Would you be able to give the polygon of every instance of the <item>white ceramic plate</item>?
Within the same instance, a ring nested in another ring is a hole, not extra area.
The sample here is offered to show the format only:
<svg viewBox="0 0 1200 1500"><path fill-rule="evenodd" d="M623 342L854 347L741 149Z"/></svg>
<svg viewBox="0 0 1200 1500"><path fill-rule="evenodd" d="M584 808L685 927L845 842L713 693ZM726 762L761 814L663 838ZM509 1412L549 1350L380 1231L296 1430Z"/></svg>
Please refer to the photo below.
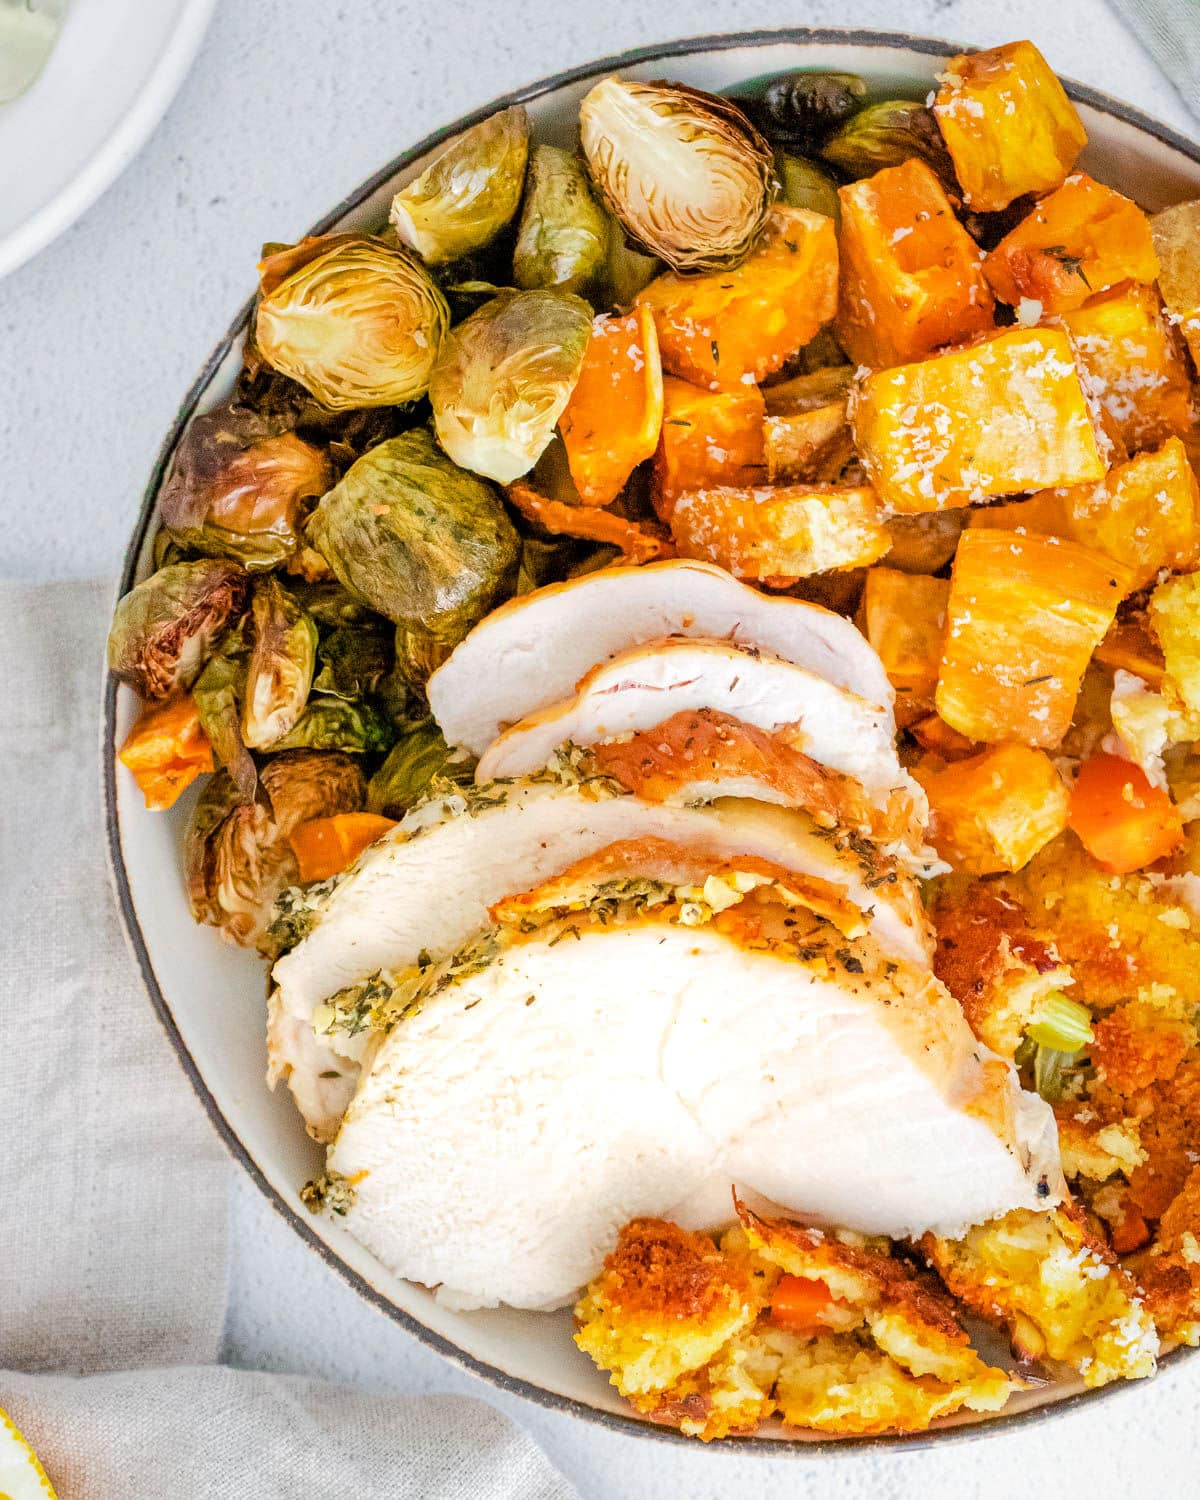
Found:
<svg viewBox="0 0 1200 1500"><path fill-rule="evenodd" d="M216 0L72 0L60 37L42 73L24 94L0 107L0 276L5 275L53 240L91 206L138 152L158 123L187 72L207 28Z"/></svg>
<svg viewBox="0 0 1200 1500"><path fill-rule="evenodd" d="M109 679L104 724L104 769L111 862L123 919L148 990L193 1085L230 1150L296 1232L358 1291L431 1346L495 1383L550 1406L643 1435L690 1442L634 1416L571 1341L569 1315L497 1311L454 1313L436 1305L428 1292L395 1278L336 1224L309 1215L297 1193L319 1164L319 1151L306 1136L285 1088L272 1096L265 1087L264 975L258 958L226 946L191 921L182 889L181 844L192 798L185 798L170 814L150 813L114 754L136 713L135 696ZM365 184L313 231L381 225L393 190L417 174L434 151L453 135L507 104L526 103L539 138L571 143L579 101L595 78L619 70L625 76L674 79L717 91L753 77L800 67L840 69L864 74L874 86L923 94L946 57L961 49L949 43L865 32L785 31L697 39L610 58L495 101L417 145ZM1153 210L1200 193L1200 148L1160 124L1086 88L1070 86L1091 137L1082 164ZM871 1443L919 1445L998 1428L1104 1394L1057 1386L1019 1396L1000 1417L951 1419L934 1434L882 1439L807 1439L768 1432L723 1443L762 1453L834 1453ZM160 454L126 558L122 593L148 572L155 494L182 428L191 415L227 397L236 374L248 304L220 343L186 399Z"/></svg>

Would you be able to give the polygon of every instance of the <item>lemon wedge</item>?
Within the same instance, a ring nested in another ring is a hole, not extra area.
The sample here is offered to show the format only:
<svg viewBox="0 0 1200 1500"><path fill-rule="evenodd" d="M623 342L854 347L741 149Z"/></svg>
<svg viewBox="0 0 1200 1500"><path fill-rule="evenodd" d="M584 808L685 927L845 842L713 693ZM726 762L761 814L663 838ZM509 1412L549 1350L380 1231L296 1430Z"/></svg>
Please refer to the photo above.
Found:
<svg viewBox="0 0 1200 1500"><path fill-rule="evenodd" d="M55 1500L55 1492L35 1454L4 1411L0 1408L0 1500Z"/></svg>

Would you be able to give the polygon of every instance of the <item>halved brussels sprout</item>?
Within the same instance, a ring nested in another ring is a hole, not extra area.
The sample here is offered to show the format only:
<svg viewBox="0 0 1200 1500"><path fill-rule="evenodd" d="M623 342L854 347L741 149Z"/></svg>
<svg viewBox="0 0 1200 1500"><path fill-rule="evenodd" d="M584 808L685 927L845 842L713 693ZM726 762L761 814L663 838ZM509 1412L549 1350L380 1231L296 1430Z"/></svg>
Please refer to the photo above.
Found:
<svg viewBox="0 0 1200 1500"><path fill-rule="evenodd" d="M269 365L300 383L331 411L402 404L419 398L427 389L430 371L449 322L449 306L426 270L412 254L364 235L341 235L307 242L259 263L263 294L256 313L255 336L258 350Z"/></svg>
<svg viewBox="0 0 1200 1500"><path fill-rule="evenodd" d="M631 307L640 292L658 275L664 270L664 263L659 257L644 254L627 244L624 230L616 220L610 216L609 246L605 269L604 280L608 301L617 308Z"/></svg>
<svg viewBox="0 0 1200 1500"><path fill-rule="evenodd" d="M351 754L365 754L389 749L395 738L395 726L373 705L330 696L312 698L292 729L274 743L273 750L311 749L340 751Z"/></svg>
<svg viewBox="0 0 1200 1500"><path fill-rule="evenodd" d="M429 392L438 438L449 456L462 467L507 484L530 470L554 435L555 426L576 384L592 328L593 310L581 297L557 290L508 292L492 299L451 331L444 343L431 378Z"/></svg>
<svg viewBox="0 0 1200 1500"><path fill-rule="evenodd" d="M922 104L906 100L892 100L870 105L846 121L823 145L820 155L852 178L861 178L916 157L926 161L945 185L957 191L953 166L932 112Z"/></svg>
<svg viewBox="0 0 1200 1500"><path fill-rule="evenodd" d="M763 87L736 93L737 101L763 133L773 142L811 149L860 107L866 93L866 83L860 76L849 73L801 71L773 79Z"/></svg>
<svg viewBox="0 0 1200 1500"><path fill-rule="evenodd" d="M335 629L363 622L370 624L374 620L373 612L359 599L333 577L316 581L293 579L288 582L290 590L310 616L321 626Z"/></svg>
<svg viewBox="0 0 1200 1500"><path fill-rule="evenodd" d="M333 469L325 453L290 432L277 430L277 423L245 408L227 405L195 417L185 431L157 503L165 534L190 552L235 559L251 570L276 567L297 551L300 506L305 499L322 495L333 482Z"/></svg>
<svg viewBox="0 0 1200 1500"><path fill-rule="evenodd" d="M771 203L771 148L739 108L728 100L678 84L637 82L610 77L596 84L584 98L580 111L581 142L592 179L619 221L638 244L676 270L717 270L735 265L747 255L763 226Z"/></svg>
<svg viewBox="0 0 1200 1500"><path fill-rule="evenodd" d="M273 918L276 897L300 878L294 855L286 840L299 823L362 808L366 785L361 771L350 756L303 750L270 758L261 771L262 800L245 803L228 775L221 771L209 779L195 807L185 843L185 877L189 902L195 921L217 927L226 938L244 946L260 945Z"/></svg>
<svg viewBox="0 0 1200 1500"><path fill-rule="evenodd" d="M369 781L367 789L367 811L398 819L422 797L435 777L441 777L458 784L468 784L473 780L475 760L461 752L451 752L435 722L431 718L407 724L400 729L399 737L383 763Z"/></svg>
<svg viewBox="0 0 1200 1500"><path fill-rule="evenodd" d="M242 733L245 744L254 749L267 749L282 739L301 717L313 680L318 632L313 620L273 577L268 576L256 582L251 603L253 642L248 664L242 711Z"/></svg>
<svg viewBox="0 0 1200 1500"><path fill-rule="evenodd" d="M245 694L249 649L243 624L229 632L205 666L192 690L201 725L212 747L216 763L227 771L243 801L249 801L255 796L257 785L257 770L242 735L241 708Z"/></svg>
<svg viewBox="0 0 1200 1500"><path fill-rule="evenodd" d="M160 700L191 686L223 634L244 613L250 584L249 573L233 562L208 558L165 565L119 600L108 638L107 654L109 669L147 701Z"/></svg>
<svg viewBox="0 0 1200 1500"><path fill-rule="evenodd" d="M529 144L528 118L524 106L514 106L486 119L460 136L417 178L394 196L389 217L400 239L431 265L451 261L484 247L511 221L520 203Z"/></svg>
<svg viewBox="0 0 1200 1500"><path fill-rule="evenodd" d="M784 151L776 151L774 161L782 201L793 207L808 209L826 215L840 225L841 213L836 181L828 173L810 161Z"/></svg>
<svg viewBox="0 0 1200 1500"><path fill-rule="evenodd" d="M309 524L309 536L343 584L396 626L397 663L406 680L418 686L486 612L512 592L519 559L520 541L493 487L453 464L439 449L427 429L415 429L370 450L350 468L338 485L321 500Z"/></svg>
<svg viewBox="0 0 1200 1500"><path fill-rule="evenodd" d="M556 287L586 295L596 290L604 272L608 251L610 217L594 198L585 168L573 153L551 146L537 146L531 155L524 201L513 258L513 275L516 286L525 289Z"/></svg>
<svg viewBox="0 0 1200 1500"><path fill-rule="evenodd" d="M394 666L394 626L379 617L372 617L359 624L337 628L329 632L321 642L318 651L319 670L313 684L314 692L355 700L375 692Z"/></svg>

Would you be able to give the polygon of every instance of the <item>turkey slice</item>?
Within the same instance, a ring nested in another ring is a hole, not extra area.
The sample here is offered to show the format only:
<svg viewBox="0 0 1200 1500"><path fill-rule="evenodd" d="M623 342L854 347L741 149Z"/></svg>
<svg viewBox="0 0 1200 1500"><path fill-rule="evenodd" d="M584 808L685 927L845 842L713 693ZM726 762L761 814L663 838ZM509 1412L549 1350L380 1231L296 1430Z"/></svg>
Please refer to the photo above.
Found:
<svg viewBox="0 0 1200 1500"><path fill-rule="evenodd" d="M889 713L895 696L876 654L850 620L806 601L766 595L737 581L719 567L691 560L671 560L639 567L614 567L519 596L487 616L428 680L429 705L447 740L482 755L501 730L538 710L569 697L590 667L638 644L671 636L715 638L766 650L856 694Z"/></svg>
<svg viewBox="0 0 1200 1500"><path fill-rule="evenodd" d="M806 1218L902 1238L930 1229L948 1237L1016 1207L1042 1207L1062 1194L1053 1115L1040 1099L1021 1092L1013 1069L978 1044L949 993L925 970L886 959L869 939L851 940L818 919L798 923L792 906L747 910L756 893L701 925L686 925L682 907L643 907L621 917L583 913L533 928L496 930L420 993L379 1044L329 1155L329 1169L345 1178L355 1198L344 1221L356 1238L397 1274L437 1288L450 1306L560 1306L597 1273L621 1226L640 1214L667 1217L690 1227L714 1227L730 1220L730 1185Z"/></svg>

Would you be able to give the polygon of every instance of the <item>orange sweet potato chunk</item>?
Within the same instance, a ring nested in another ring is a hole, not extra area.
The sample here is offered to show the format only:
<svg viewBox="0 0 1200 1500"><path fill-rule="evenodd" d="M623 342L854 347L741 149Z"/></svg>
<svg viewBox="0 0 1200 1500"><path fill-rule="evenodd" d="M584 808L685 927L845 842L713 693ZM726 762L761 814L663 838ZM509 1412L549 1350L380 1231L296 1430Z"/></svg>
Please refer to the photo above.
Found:
<svg viewBox="0 0 1200 1500"><path fill-rule="evenodd" d="M1061 186L1087 140L1083 123L1056 76L1034 44L1026 40L954 58L949 62L933 108L966 202L978 212L999 211L1024 194L1044 194Z"/></svg>
<svg viewBox="0 0 1200 1500"><path fill-rule="evenodd" d="M148 810L164 810L170 808L186 788L200 775L213 770L214 764L211 746L201 726L195 702L189 694L145 709L119 751L119 759L132 774L144 797Z"/></svg>
<svg viewBox="0 0 1200 1500"><path fill-rule="evenodd" d="M836 334L845 351L858 363L876 368L911 361L947 344L963 342L993 326L994 297L981 271L983 253L956 217L942 185L926 162L915 158L839 189L842 217L839 235L840 285Z"/></svg>
<svg viewBox="0 0 1200 1500"><path fill-rule="evenodd" d="M812 211L779 205L772 209L763 236L749 257L734 269L689 277L670 272L656 278L638 295L637 303L654 311L664 370L710 389L731 389L763 380L812 339L837 313L838 255L834 220Z"/></svg>
<svg viewBox="0 0 1200 1500"><path fill-rule="evenodd" d="M980 875L1019 870L1066 827L1071 796L1046 752L1017 744L992 745L980 754L931 771L918 764L914 771L929 799L931 817L930 836L939 854L958 872Z"/></svg>
<svg viewBox="0 0 1200 1500"><path fill-rule="evenodd" d="M764 398L757 386L747 385L728 391L705 390L668 375L663 381L664 409L658 448L655 456L653 494L655 508L662 519L668 519L675 497L684 491L723 485L747 486L759 483L764 475Z"/></svg>
<svg viewBox="0 0 1200 1500"><path fill-rule="evenodd" d="M649 309L639 309L625 316L597 316L574 391L559 422L571 474L583 503L601 508L615 500L637 464L655 454L663 415L663 383L655 323Z"/></svg>
<svg viewBox="0 0 1200 1500"><path fill-rule="evenodd" d="M878 654L896 694L896 721L902 728L932 714L942 654L950 580L907 573L881 565L867 571L861 610L862 631Z"/></svg>
<svg viewBox="0 0 1200 1500"><path fill-rule="evenodd" d="M1040 304L1042 314L1057 314L1079 307L1093 295L1128 280L1138 283L1153 283L1158 275L1158 262L1148 218L1135 202L1079 171L1068 177L1061 187L1042 200L989 254L983 266L988 280L1001 300L1015 307L1024 297Z"/></svg>
<svg viewBox="0 0 1200 1500"><path fill-rule="evenodd" d="M873 372L860 381L852 395L850 412L859 457L883 503L898 514L929 512L975 503L996 495L1097 481L1106 470L1067 335L1058 329L1015 327L918 362Z"/></svg>
<svg viewBox="0 0 1200 1500"><path fill-rule="evenodd" d="M953 729L983 743L1012 742L1048 749L1057 747L1070 725L1083 675L1092 654L1113 622L1117 606L1130 589L1133 571L1095 551L1055 537L971 528L961 537L952 573L944 651L935 698L937 712Z"/></svg>
<svg viewBox="0 0 1200 1500"><path fill-rule="evenodd" d="M1157 447L1169 436L1186 437L1192 425L1190 374L1182 351L1164 316L1158 294L1152 286L1124 285L1096 296L1063 317L1081 371L1120 440L1130 452Z"/></svg>
<svg viewBox="0 0 1200 1500"><path fill-rule="evenodd" d="M739 578L761 581L780 588L818 573L866 566L881 558L891 541L880 518L877 499L871 488L824 485L792 485L750 488L721 487L688 491L676 499L670 520L672 535L681 556L713 561Z"/></svg>

